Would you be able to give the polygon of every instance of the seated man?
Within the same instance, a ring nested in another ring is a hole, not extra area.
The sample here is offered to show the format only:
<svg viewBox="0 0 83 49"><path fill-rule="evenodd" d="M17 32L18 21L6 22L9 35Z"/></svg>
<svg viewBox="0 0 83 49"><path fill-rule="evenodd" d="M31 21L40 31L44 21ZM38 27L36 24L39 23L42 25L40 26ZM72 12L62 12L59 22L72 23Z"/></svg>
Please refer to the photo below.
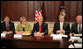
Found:
<svg viewBox="0 0 83 49"><path fill-rule="evenodd" d="M61 21L56 22L54 25L53 33L56 34L67 34L67 36L70 32L70 26L68 22L64 21L64 16L60 15L62 16L59 16L59 20Z"/></svg>
<svg viewBox="0 0 83 49"><path fill-rule="evenodd" d="M3 18L5 19L4 20L1 24L1 34L2 32L10 34L12 33L15 33L15 30L14 23L10 21L9 17L7 16Z"/></svg>
<svg viewBox="0 0 83 49"><path fill-rule="evenodd" d="M32 29L32 34L34 34L36 36L41 36L47 34L48 34L48 24L47 24L43 22L43 17L41 16L38 17L38 22L34 24L33 31Z"/></svg>
<svg viewBox="0 0 83 49"><path fill-rule="evenodd" d="M1 24L1 33L12 34L16 33L15 32L15 30L14 23L10 21L9 17L7 16L3 18L5 19L4 20ZM6 41L8 40L3 39L2 41L1 39L1 44L2 48L5 48L7 43Z"/></svg>
<svg viewBox="0 0 83 49"><path fill-rule="evenodd" d="M79 14L76 18L76 22L72 24L71 31L71 33L69 35L71 36L75 34L79 34L82 33L82 16L80 15Z"/></svg>

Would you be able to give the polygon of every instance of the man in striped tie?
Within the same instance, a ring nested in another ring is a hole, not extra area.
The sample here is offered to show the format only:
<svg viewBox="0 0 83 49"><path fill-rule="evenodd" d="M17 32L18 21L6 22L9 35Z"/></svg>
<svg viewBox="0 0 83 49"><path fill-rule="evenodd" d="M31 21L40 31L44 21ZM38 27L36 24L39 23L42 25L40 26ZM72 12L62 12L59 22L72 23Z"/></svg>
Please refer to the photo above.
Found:
<svg viewBox="0 0 83 49"><path fill-rule="evenodd" d="M1 24L1 34L2 32L8 34L15 33L15 30L14 23L10 21L9 17L7 15L6 17L5 15L4 20Z"/></svg>
<svg viewBox="0 0 83 49"><path fill-rule="evenodd" d="M7 15L6 17L5 15L4 20L1 24L1 33L5 33L9 35L9 37L13 37L9 34L14 34L15 32L15 30L14 23L10 21L9 17ZM6 43L7 40L3 39L2 41L1 39L1 44L2 48L6 48L7 41Z"/></svg>
<svg viewBox="0 0 83 49"><path fill-rule="evenodd" d="M69 36L73 36L75 34L82 34L82 15L78 15L76 18L76 22L73 23L71 29L71 34L70 32Z"/></svg>

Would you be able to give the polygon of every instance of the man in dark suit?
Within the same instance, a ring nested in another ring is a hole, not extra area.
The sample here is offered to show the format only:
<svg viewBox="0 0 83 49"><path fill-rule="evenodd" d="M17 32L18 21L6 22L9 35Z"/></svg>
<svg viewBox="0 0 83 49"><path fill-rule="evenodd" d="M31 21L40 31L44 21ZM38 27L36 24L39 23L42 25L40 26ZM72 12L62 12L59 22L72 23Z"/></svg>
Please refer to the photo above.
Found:
<svg viewBox="0 0 83 49"><path fill-rule="evenodd" d="M75 34L81 34L82 32L82 16L80 15L79 14L76 18L76 22L72 24L70 36L74 35Z"/></svg>
<svg viewBox="0 0 83 49"><path fill-rule="evenodd" d="M70 32L70 26L68 22L64 21L64 16L60 15L62 16L59 16L59 21L57 21L54 25L53 33L56 34L67 34L67 36Z"/></svg>
<svg viewBox="0 0 83 49"><path fill-rule="evenodd" d="M4 20L1 24L1 33L12 34L16 33L15 32L15 30L14 23L10 21L9 17L7 16L3 18L5 19ZM2 41L1 39L1 44L2 48L6 48L6 44L7 42L6 41L8 40L4 39Z"/></svg>
<svg viewBox="0 0 83 49"><path fill-rule="evenodd" d="M48 34L48 24L44 23L43 21L43 17L41 16L38 17L38 22L34 24L33 31L32 29L32 34L34 34L34 36L40 36Z"/></svg>
<svg viewBox="0 0 83 49"><path fill-rule="evenodd" d="M7 16L3 18L5 19L4 20L1 24L1 34L2 32L10 34L12 33L15 33L15 30L14 23L10 21L9 17Z"/></svg>

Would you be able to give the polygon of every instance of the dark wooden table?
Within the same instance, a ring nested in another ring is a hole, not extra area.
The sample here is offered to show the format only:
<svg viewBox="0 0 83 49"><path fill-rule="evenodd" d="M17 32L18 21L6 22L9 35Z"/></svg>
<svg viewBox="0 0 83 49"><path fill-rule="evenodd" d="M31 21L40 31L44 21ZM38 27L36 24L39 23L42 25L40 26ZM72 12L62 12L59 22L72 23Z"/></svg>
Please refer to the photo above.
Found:
<svg viewBox="0 0 83 49"><path fill-rule="evenodd" d="M8 36L5 38L1 38L1 42L3 40L5 40L6 46L8 48L68 48L68 47L70 44L70 42L68 42L69 38L63 38L60 40L53 40L52 37L48 36L50 35L45 35L41 37L35 37L31 35L29 36L23 36L22 39L14 39L13 36Z"/></svg>

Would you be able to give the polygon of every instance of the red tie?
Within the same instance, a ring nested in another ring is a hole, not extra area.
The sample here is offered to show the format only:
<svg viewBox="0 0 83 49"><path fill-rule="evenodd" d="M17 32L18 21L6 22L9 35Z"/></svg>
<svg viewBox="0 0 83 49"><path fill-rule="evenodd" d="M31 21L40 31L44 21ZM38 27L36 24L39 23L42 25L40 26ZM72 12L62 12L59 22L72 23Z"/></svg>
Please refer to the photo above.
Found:
<svg viewBox="0 0 83 49"><path fill-rule="evenodd" d="M9 32L9 27L7 23L7 32Z"/></svg>
<svg viewBox="0 0 83 49"><path fill-rule="evenodd" d="M39 27L39 32L41 32L41 24Z"/></svg>

